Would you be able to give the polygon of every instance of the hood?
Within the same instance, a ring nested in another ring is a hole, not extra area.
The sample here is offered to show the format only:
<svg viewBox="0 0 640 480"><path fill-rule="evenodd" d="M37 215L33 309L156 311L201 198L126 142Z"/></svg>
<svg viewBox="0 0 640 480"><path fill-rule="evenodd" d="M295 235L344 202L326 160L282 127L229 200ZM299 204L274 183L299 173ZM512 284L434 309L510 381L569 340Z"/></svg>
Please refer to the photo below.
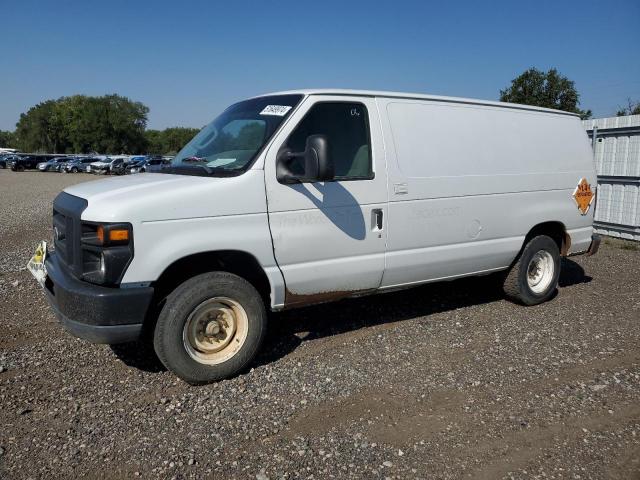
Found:
<svg viewBox="0 0 640 480"><path fill-rule="evenodd" d="M190 218L201 218L215 216L266 212L266 206L263 171L259 170L251 170L237 177L207 177L154 173L148 173L115 177L82 183L66 188L65 193L86 199L89 205L82 215L83 220L97 221L136 222L175 220Z"/></svg>

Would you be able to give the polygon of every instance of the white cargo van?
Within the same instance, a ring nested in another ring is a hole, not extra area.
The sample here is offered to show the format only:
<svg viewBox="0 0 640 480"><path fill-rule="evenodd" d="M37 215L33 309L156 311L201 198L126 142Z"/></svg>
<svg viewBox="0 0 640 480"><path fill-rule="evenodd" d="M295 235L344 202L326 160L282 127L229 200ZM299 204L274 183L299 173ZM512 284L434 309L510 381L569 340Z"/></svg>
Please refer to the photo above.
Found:
<svg viewBox="0 0 640 480"><path fill-rule="evenodd" d="M503 271L506 296L528 306L542 302L554 295L559 277L560 255L597 251L599 239L592 235L593 201L596 178L589 141L577 115L547 109L485 101L399 93L337 90L304 90L260 96L232 105L194 138L161 173L98 180L69 187L55 199L53 217L54 251L48 254L43 244L30 263L63 325L74 334L94 342L119 343L151 335L158 356L165 366L190 383L204 383L232 376L249 365L259 348L267 326L267 309L278 310L467 276Z"/></svg>

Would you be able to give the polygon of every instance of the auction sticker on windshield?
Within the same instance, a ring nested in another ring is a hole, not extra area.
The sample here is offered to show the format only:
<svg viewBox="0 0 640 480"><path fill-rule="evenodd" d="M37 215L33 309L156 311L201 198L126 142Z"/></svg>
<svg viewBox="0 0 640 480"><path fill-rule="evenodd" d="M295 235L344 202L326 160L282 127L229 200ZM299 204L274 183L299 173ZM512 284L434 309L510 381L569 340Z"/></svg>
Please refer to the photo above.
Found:
<svg viewBox="0 0 640 480"><path fill-rule="evenodd" d="M44 287L45 281L47 277L47 273L45 263L47 252L47 241L41 241L38 245L34 254L30 260L27 265L27 269L29 270L40 285Z"/></svg>
<svg viewBox="0 0 640 480"><path fill-rule="evenodd" d="M282 116L286 115L288 111L292 108L291 106L273 105L267 105L260 113L260 115L269 115Z"/></svg>

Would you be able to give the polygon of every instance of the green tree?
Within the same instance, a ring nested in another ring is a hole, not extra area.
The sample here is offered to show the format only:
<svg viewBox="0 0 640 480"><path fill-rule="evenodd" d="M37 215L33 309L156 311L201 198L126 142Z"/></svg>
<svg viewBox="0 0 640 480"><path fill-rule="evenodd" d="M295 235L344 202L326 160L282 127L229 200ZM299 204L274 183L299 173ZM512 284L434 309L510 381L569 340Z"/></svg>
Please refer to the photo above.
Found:
<svg viewBox="0 0 640 480"><path fill-rule="evenodd" d="M199 129L182 127L171 127L173 128L168 128L163 131L163 153L174 155L184 147L199 131Z"/></svg>
<svg viewBox="0 0 640 480"><path fill-rule="evenodd" d="M147 142L144 133L149 109L142 103L114 94L97 97L78 95L43 102L33 107L21 116L16 129L16 142L23 151L44 151L56 153L72 152L85 153L93 151L108 153L140 153L146 151Z"/></svg>
<svg viewBox="0 0 640 480"><path fill-rule="evenodd" d="M579 95L573 82L553 68L546 73L535 68L531 68L514 79L509 87L500 91L500 101L537 106L570 112L579 114L584 119L589 118L592 114L591 110L582 110L578 108L579 102Z"/></svg>
<svg viewBox="0 0 640 480"><path fill-rule="evenodd" d="M51 152L58 153L59 149L60 132L58 131L59 125L52 119L54 110L57 102L53 100L49 100L36 105L21 115L16 127L15 135L18 148L26 152Z"/></svg>
<svg viewBox="0 0 640 480"><path fill-rule="evenodd" d="M616 114L616 116L636 115L640 115L640 102L635 102L628 98L626 107L620 107Z"/></svg>
<svg viewBox="0 0 640 480"><path fill-rule="evenodd" d="M0 148L16 148L15 145L15 136L13 132L0 130Z"/></svg>
<svg viewBox="0 0 640 480"><path fill-rule="evenodd" d="M147 145L147 153L154 154L164 154L163 139L163 132L159 130L145 130L145 137Z"/></svg>
<svg viewBox="0 0 640 480"><path fill-rule="evenodd" d="M186 145L199 131L199 129L182 127L173 127L163 130L147 130L145 133L147 143L148 153L159 154L170 154L174 155Z"/></svg>

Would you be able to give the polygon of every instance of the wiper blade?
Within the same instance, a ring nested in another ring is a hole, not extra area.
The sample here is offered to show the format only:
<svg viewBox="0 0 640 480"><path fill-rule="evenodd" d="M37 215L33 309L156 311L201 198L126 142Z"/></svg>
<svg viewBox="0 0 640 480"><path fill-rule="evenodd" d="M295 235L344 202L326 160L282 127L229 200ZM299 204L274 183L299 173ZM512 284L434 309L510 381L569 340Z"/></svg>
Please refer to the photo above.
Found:
<svg viewBox="0 0 640 480"><path fill-rule="evenodd" d="M160 173L173 174L171 173L198 176L236 176L241 172L219 168L214 168L203 165L178 165L165 167L160 170Z"/></svg>
<svg viewBox="0 0 640 480"><path fill-rule="evenodd" d="M174 166L163 167L158 171L161 173L173 174L172 173L189 175L200 176L210 175L212 173L210 168L203 165L178 165Z"/></svg>

